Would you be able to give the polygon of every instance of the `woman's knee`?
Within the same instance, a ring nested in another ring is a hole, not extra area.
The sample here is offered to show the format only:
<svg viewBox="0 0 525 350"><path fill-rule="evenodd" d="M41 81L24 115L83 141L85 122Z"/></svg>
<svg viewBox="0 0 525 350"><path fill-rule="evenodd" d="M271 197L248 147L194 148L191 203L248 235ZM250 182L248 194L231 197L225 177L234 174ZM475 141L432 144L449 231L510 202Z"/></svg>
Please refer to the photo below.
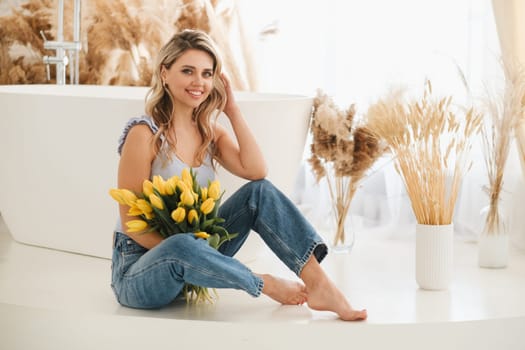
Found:
<svg viewBox="0 0 525 350"><path fill-rule="evenodd" d="M266 179L261 179L259 180L255 180L248 182L245 186L252 191L258 193L263 192L272 191L276 190L276 188L273 184L273 183Z"/></svg>
<svg viewBox="0 0 525 350"><path fill-rule="evenodd" d="M162 242L160 246L171 253L176 252L190 252L195 251L199 245L199 241L203 241L195 237L193 233L181 233L179 234L175 234L167 238Z"/></svg>

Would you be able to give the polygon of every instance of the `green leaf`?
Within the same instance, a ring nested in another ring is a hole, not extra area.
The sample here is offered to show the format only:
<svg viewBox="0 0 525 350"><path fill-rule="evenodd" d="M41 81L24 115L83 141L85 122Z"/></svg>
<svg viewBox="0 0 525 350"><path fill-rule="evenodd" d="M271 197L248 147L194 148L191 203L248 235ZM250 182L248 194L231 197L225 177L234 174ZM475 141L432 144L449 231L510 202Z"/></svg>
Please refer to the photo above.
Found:
<svg viewBox="0 0 525 350"><path fill-rule="evenodd" d="M173 224L172 233L173 234L177 234L185 232L183 231L182 231L178 224L174 225Z"/></svg>
<svg viewBox="0 0 525 350"><path fill-rule="evenodd" d="M196 193L200 193L199 192L200 187L197 181L196 172L192 169L194 168L190 168L190 174L192 178L193 187L193 191Z"/></svg>
<svg viewBox="0 0 525 350"><path fill-rule="evenodd" d="M203 231L200 228L200 224L199 220L194 220L192 224L191 225L191 231L194 232L199 231Z"/></svg>
<svg viewBox="0 0 525 350"><path fill-rule="evenodd" d="M216 233L222 236L227 236L228 234L227 230L221 226L215 225L211 227L212 232Z"/></svg>
<svg viewBox="0 0 525 350"><path fill-rule="evenodd" d="M218 224L226 222L224 221L226 220L220 217L216 217L214 218L213 219L215 224Z"/></svg>
<svg viewBox="0 0 525 350"><path fill-rule="evenodd" d="M184 221L178 224L180 229L181 229L182 232L188 232L190 231L186 222L187 221Z"/></svg>
<svg viewBox="0 0 525 350"><path fill-rule="evenodd" d="M201 226L202 230L206 231L209 227L214 224L214 219L208 219L203 222Z"/></svg>
<svg viewBox="0 0 525 350"><path fill-rule="evenodd" d="M137 234L141 235L149 233L156 231L158 231L158 228L155 226L151 226L155 224L148 222L148 224L150 227L150 228L142 232L141 232Z"/></svg>
<svg viewBox="0 0 525 350"><path fill-rule="evenodd" d="M218 248L220 240L220 238L218 234L212 234L214 235L209 235L211 236L207 239L210 246L216 249Z"/></svg>
<svg viewBox="0 0 525 350"><path fill-rule="evenodd" d="M152 206L155 217L151 220L148 221L150 222L154 222L156 227L157 226L159 227L158 231L164 236L163 232L169 232L173 231L176 225L175 223L171 218L169 214L166 209L161 210L153 206Z"/></svg>
<svg viewBox="0 0 525 350"><path fill-rule="evenodd" d="M170 212L171 214L171 211L175 210L179 201L179 199L174 193L173 195L169 195L163 196L163 199L169 213Z"/></svg>
<svg viewBox="0 0 525 350"><path fill-rule="evenodd" d="M218 245L216 249L220 249L219 248L224 242L229 241L239 235L237 234L239 233L235 233L233 234L229 234L226 236L221 237L221 238Z"/></svg>
<svg viewBox="0 0 525 350"><path fill-rule="evenodd" d="M230 240L238 236L240 234L238 233L231 233L233 234L229 234L228 233L227 240Z"/></svg>

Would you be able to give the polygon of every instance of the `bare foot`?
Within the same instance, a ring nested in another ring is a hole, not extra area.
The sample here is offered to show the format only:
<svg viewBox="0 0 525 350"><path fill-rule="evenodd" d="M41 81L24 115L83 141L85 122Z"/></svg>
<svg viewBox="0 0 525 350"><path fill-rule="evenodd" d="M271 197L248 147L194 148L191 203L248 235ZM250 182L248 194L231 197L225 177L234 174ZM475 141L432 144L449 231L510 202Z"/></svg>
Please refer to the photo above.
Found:
<svg viewBox="0 0 525 350"><path fill-rule="evenodd" d="M266 295L278 302L284 305L301 305L305 303L307 299L306 287L301 283L276 277L269 274L257 275L262 278L264 282L264 284L262 292Z"/></svg>
<svg viewBox="0 0 525 350"><path fill-rule="evenodd" d="M308 293L308 299L307 304L312 309L322 311L330 311L334 312L343 320L348 321L365 320L367 317L367 313L366 309L362 310L354 310L350 305L340 290L327 278L323 278L318 281L307 289Z"/></svg>
<svg viewBox="0 0 525 350"><path fill-rule="evenodd" d="M307 303L310 308L315 310L335 312L341 319L347 321L364 320L368 317L366 309L360 310L353 309L343 294L328 277L315 258L311 257L301 272L301 277L306 285L308 296Z"/></svg>

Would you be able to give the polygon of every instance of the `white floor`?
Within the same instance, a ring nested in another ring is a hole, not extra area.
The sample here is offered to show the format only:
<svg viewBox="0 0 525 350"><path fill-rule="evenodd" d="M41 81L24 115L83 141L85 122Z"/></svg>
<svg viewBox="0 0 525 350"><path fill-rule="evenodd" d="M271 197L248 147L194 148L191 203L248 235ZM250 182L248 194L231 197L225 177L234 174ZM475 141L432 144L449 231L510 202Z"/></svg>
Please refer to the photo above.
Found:
<svg viewBox="0 0 525 350"><path fill-rule="evenodd" d="M511 250L510 265L505 269L482 269L477 266L477 248L475 244L456 241L454 279L449 291L431 292L418 289L414 277L414 244L412 239L406 238L395 240L388 233L370 232L358 234L355 247L349 255L329 255L323 264L330 275L357 308L367 308L370 317L366 322L348 323L340 321L331 313L313 311L304 306L281 306L264 296L255 299L240 291L219 290L219 300L213 305L187 305L180 301L162 310L135 310L122 307L116 303L109 285L110 260L56 251L17 243L11 237L0 216L0 349L131 349L158 346L173 348L188 346L197 349L214 346L219 349L264 349L317 348L329 345L378 349L389 348L398 349L525 349L525 253ZM258 258L246 263L255 271L272 273L286 277L295 278L270 252L264 251Z"/></svg>

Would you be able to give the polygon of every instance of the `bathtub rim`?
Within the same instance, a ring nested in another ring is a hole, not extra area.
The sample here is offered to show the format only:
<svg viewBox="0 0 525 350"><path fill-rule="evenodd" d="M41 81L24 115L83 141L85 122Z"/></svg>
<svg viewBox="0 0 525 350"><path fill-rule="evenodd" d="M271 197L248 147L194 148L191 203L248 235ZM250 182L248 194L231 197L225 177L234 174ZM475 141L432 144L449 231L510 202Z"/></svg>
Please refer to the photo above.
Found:
<svg viewBox="0 0 525 350"><path fill-rule="evenodd" d="M150 87L144 86L99 85L82 84L76 85L33 84L13 84L9 85L0 85L0 94L16 94L27 95L76 97L99 98L107 99L115 98L130 99L134 100L139 99L144 99ZM245 103L256 102L258 103L283 101L287 100L291 101L304 100L313 100L314 95L275 92L243 91L233 91L238 103Z"/></svg>

